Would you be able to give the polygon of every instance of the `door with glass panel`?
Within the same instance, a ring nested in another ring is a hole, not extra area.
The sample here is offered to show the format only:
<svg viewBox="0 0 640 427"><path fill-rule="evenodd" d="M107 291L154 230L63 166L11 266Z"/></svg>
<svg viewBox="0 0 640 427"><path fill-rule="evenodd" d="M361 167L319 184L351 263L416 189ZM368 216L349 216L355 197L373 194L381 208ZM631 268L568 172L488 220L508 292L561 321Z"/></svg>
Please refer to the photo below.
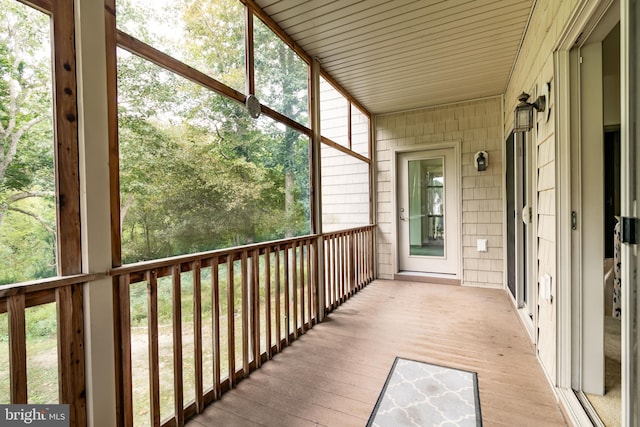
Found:
<svg viewBox="0 0 640 427"><path fill-rule="evenodd" d="M407 271L438 274L457 275L459 263L459 233L458 188L454 148L398 154L397 179L398 251L400 271Z"/></svg>

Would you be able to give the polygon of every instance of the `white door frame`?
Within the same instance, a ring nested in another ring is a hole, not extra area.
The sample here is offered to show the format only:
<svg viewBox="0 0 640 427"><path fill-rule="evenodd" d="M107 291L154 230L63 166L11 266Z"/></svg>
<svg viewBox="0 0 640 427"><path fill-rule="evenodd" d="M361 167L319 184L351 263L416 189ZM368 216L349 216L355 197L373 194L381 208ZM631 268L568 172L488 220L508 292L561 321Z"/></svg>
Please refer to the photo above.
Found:
<svg viewBox="0 0 640 427"><path fill-rule="evenodd" d="M554 88L557 108L555 112L556 128L556 200L557 264L564 267L558 269L558 284L557 373L556 382L558 395L571 421L576 425L590 425L591 422L571 386L581 380L582 356L579 350L582 346L582 330L575 330L571 325L582 325L582 313L575 301L581 298L580 289L567 285L573 283L578 269L567 268L571 263L573 250L572 245L572 214L573 206L576 201L572 196L572 175L571 138L579 133L580 123L572 119L572 110L576 109L578 104L572 105L571 88L577 89L577 76L571 65L571 50L577 44L583 43L589 36L615 0L583 0L575 7L575 13L554 48L554 72L557 82ZM633 425L630 416L630 406L637 407L637 402L629 403L631 388L625 370L625 354L629 354L630 339L625 336L625 322L628 326L631 316L626 316L622 332L623 408L622 425ZM622 103L622 145L625 140L625 88L629 87L623 71L621 81ZM624 39L625 4L631 0L621 0L621 45ZM628 54L623 47L621 58L623 70ZM625 303L623 295L623 310L631 311ZM622 195L625 191L623 178L622 183ZM623 165L622 173L624 178L625 170ZM623 278L625 274L623 266Z"/></svg>
<svg viewBox="0 0 640 427"><path fill-rule="evenodd" d="M516 296L514 300L520 316L532 341L537 344L537 336L535 332L538 322L537 316L538 276L538 221L537 214L538 210L537 153L537 147L538 141L536 127L524 135L520 133L514 133L514 145L514 168L517 206L525 206L529 212L522 212L520 208L516 208ZM530 91L533 99L537 99L537 87ZM522 179L526 179L526 188L522 189ZM525 155L525 165L521 161L522 155ZM521 225L523 221L525 224L524 231ZM524 255L521 249L524 245ZM524 288L526 283L526 293Z"/></svg>
<svg viewBox="0 0 640 427"><path fill-rule="evenodd" d="M640 161L638 118L640 114L638 102L640 80L637 75L640 70L637 42L640 36L639 18L640 6L638 0L621 0L620 18L621 24L620 34L621 44L621 160L621 197L621 216L638 218L637 202L640 197L640 175L637 171ZM640 341L639 330L634 330L640 310L637 299L637 291L640 280L637 276L638 264L638 245L622 244L622 274L623 286L621 306L623 315L622 336L622 425L637 425L640 421L640 381L639 376L638 345ZM631 134L631 123L634 123L635 134ZM624 282L627 289L635 292L624 291ZM635 88L635 93L630 93L631 87Z"/></svg>
<svg viewBox="0 0 640 427"><path fill-rule="evenodd" d="M456 274L454 278L458 280L462 280L462 260L463 256L462 245L462 184L461 161L461 140L453 140L437 143L430 143L406 146L400 147L396 147L391 150L391 169L392 235L392 254L391 258L392 268L395 274L399 273L399 256L398 243L399 235L398 231L399 223L398 189L397 164L399 155L407 153L432 150L445 149L453 149L455 162L455 175L457 178L456 185L458 189L458 195L456 203L459 215L457 227L459 231L458 246L458 265Z"/></svg>

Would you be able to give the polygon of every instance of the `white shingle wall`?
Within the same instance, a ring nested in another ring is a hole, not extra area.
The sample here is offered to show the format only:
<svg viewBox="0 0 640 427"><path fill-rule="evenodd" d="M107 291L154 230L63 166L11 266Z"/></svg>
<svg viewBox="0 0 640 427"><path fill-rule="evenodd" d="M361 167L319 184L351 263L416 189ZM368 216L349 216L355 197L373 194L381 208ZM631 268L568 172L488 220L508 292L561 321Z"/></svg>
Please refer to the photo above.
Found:
<svg viewBox="0 0 640 427"><path fill-rule="evenodd" d="M359 111L356 107L352 106L351 122L352 134L352 150L366 157L369 157L369 121L366 115Z"/></svg>
<svg viewBox="0 0 640 427"><path fill-rule="evenodd" d="M321 148L321 171L322 217L323 231L328 232L350 228L369 224L369 171L368 164L328 146L323 144Z"/></svg>
<svg viewBox="0 0 640 427"><path fill-rule="evenodd" d="M320 78L320 126L322 135L331 139L335 142L344 146L348 147L348 100L343 96L329 83Z"/></svg>
<svg viewBox="0 0 640 427"><path fill-rule="evenodd" d="M538 279L548 273L552 278L553 302L541 298L538 302L538 351L543 365L550 378L556 378L556 309L554 305L557 300L557 288L568 284L557 283L556 249L555 162L556 144L569 144L569 141L558 141L556 137L554 115L555 101L553 97L554 86L557 80L554 76L553 49L579 0L538 0L519 56L510 82L505 93L505 134L513 128L513 112L517 102L517 96L524 90L533 96L541 94L547 82L551 82L551 97L547 101L552 113L547 122L546 114L537 114L538 123L537 128L530 136L535 137L537 161L535 176L530 177L536 181L537 195L537 210L534 214L537 220L538 234L538 269L537 273Z"/></svg>
<svg viewBox="0 0 640 427"><path fill-rule="evenodd" d="M369 165L362 161L322 143L321 150L321 172L322 218L323 232L329 232L370 224L369 204L370 200L369 171ZM320 83L320 110L321 134L335 142L349 148L348 131L349 120L348 113L348 100L329 83L321 78ZM369 133L369 122L367 117L356 108L352 106L351 115L351 132L352 148L355 152L368 157Z"/></svg>
<svg viewBox="0 0 640 427"><path fill-rule="evenodd" d="M463 285L502 288L504 284L503 217L503 179L504 171L502 162L503 150L501 122L501 99L497 97L489 99L376 117L376 176L377 204L376 208L378 228L377 242L378 272L380 278L393 278L392 242L395 237L392 228L392 203L393 199L391 168L392 157L391 148L457 140L461 140L461 172L462 224L461 228L463 272ZM474 154L481 149L489 153L489 168L483 172L476 171L474 164ZM488 239L488 252L476 252L476 239Z"/></svg>

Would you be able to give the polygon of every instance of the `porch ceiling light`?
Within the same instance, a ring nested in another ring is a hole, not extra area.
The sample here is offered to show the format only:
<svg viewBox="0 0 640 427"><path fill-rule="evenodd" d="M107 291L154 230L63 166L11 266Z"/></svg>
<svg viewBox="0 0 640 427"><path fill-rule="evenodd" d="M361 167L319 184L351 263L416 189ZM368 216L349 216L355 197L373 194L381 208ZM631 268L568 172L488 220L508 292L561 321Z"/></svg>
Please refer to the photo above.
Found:
<svg viewBox="0 0 640 427"><path fill-rule="evenodd" d="M533 128L534 118L533 109L537 110L539 112L544 112L546 108L546 97L543 95L539 96L534 103L527 102L530 97L531 96L524 92L518 96L519 103L515 109L514 132L528 132Z"/></svg>

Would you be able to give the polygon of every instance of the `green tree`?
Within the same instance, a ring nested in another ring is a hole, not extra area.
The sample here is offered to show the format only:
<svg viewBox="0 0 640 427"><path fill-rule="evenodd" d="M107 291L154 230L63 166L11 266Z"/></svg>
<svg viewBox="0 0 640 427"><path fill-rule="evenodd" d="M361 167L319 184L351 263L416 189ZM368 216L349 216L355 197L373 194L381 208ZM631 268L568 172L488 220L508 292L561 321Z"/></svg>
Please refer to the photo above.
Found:
<svg viewBox="0 0 640 427"><path fill-rule="evenodd" d="M25 280L46 276L55 275L55 212L54 195L55 188L53 155L51 53L49 36L50 30L49 17L44 14L13 0L0 0L0 244L0 251L5 261L0 276L0 283Z"/></svg>
<svg viewBox="0 0 640 427"><path fill-rule="evenodd" d="M121 221L123 241L123 261L129 262L232 246L302 234L309 232L308 209L308 138L269 119L252 120L243 105L216 94L134 55L118 50L118 60ZM157 40L166 52L180 49L179 58L234 87L244 86L244 23L241 4L233 0L218 0L207 2L183 1L181 20L172 26L184 29L184 38L175 37L180 46L167 46L168 39ZM297 83L288 88L282 72L276 91L300 92ZM296 99L291 98L289 112L299 114ZM153 32L139 27L138 33L147 35ZM278 63L277 48L274 52L274 62Z"/></svg>

